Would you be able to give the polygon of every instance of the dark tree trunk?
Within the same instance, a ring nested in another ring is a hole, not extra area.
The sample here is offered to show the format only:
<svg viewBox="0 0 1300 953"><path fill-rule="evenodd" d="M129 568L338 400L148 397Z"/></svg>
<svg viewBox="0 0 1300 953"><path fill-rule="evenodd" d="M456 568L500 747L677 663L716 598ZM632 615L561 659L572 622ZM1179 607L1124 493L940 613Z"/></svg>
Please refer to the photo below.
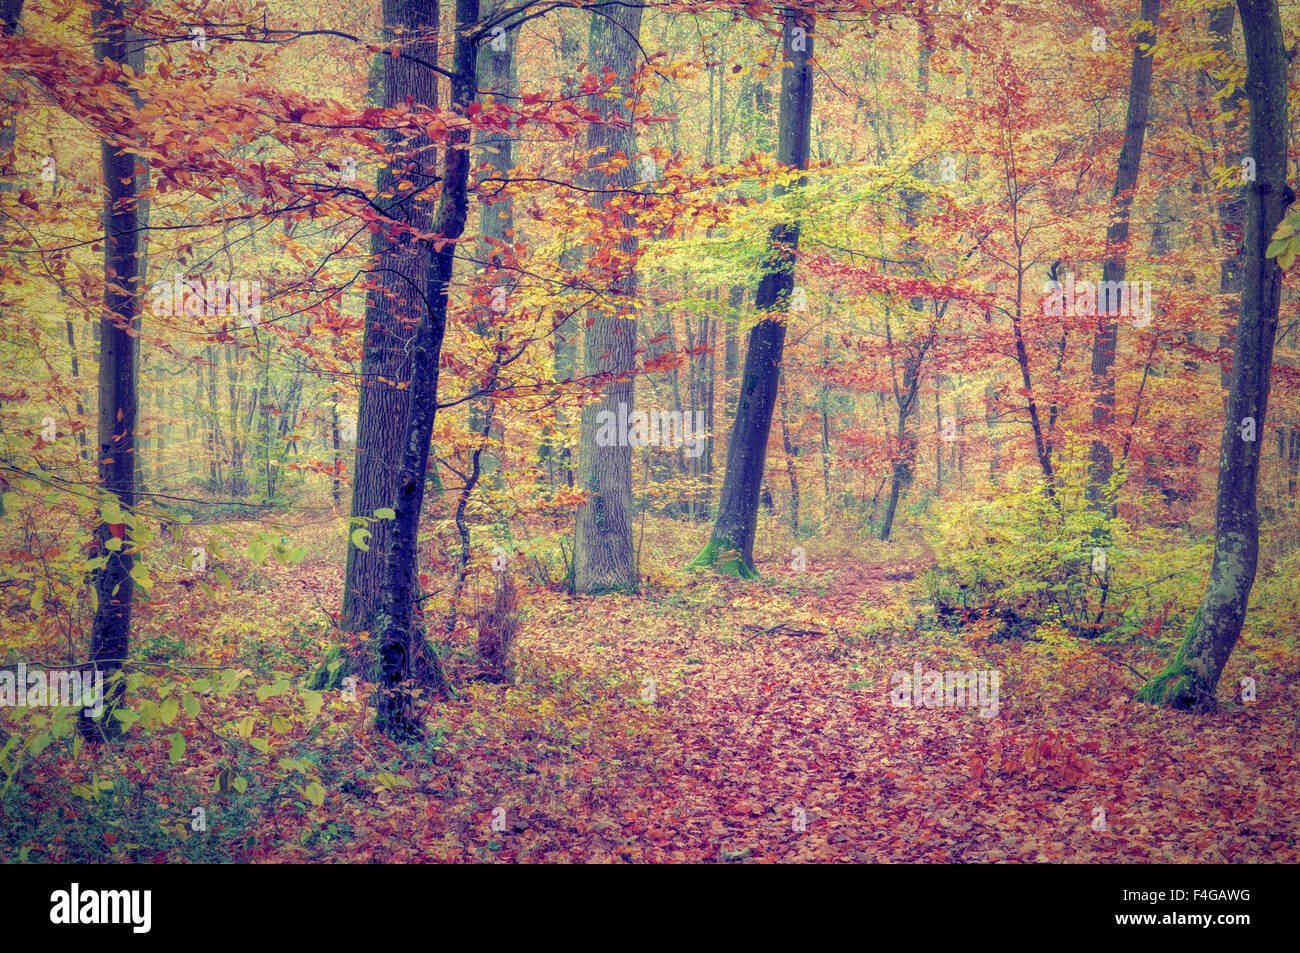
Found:
<svg viewBox="0 0 1300 953"><path fill-rule="evenodd" d="M749 333L736 414L728 444L726 470L711 538L692 566L712 566L725 574L757 579L753 564L753 545L768 441L777 394L786 330L784 315L762 318ZM783 43L788 64L783 68L779 129L778 160L789 167L804 169L808 160L813 96L812 68L813 18L807 11L785 10ZM787 309L794 284L794 259L801 231L797 221L773 226L769 234L769 253L755 296L755 310L761 313Z"/></svg>
<svg viewBox="0 0 1300 953"><path fill-rule="evenodd" d="M441 688L442 674L436 657L425 649L424 635L413 624L417 536L427 475L432 431L436 414L440 354L444 335L457 238L462 235L467 217L468 174L470 165L469 130L463 125L451 130L444 151L443 186L432 230L445 241L433 254L428 279L428 307L416 330L412 351L412 370L407 411L400 433L403 451L393 509L395 513L384 569L380 625L380 654L381 672L377 726L392 738L406 738L420 733L416 688ZM479 0L456 0L456 34L450 88L450 108L463 117L475 97L475 44L470 36L478 20Z"/></svg>
<svg viewBox="0 0 1300 953"><path fill-rule="evenodd" d="M1150 49L1142 50L1142 44L1151 45L1155 40L1155 24L1159 16L1160 0L1141 0L1139 18L1154 25L1136 36L1132 57L1129 93L1124 140L1118 161L1113 197L1114 206L1107 232L1108 255L1103 266L1102 280L1107 288L1114 289L1125 279L1127 261L1124 247L1128 240L1132 195L1138 181L1143 144L1148 118L1154 55ZM1098 392L1092 408L1093 437L1090 449L1089 497L1094 506L1102 503L1105 487L1113 474L1113 454L1107 442L1115 404L1114 367L1118 328L1114 313L1120 308L1115 293L1098 302L1098 322L1092 345L1091 370L1094 386Z"/></svg>
<svg viewBox="0 0 1300 953"><path fill-rule="evenodd" d="M600 415L608 413L617 421L631 418L634 411L635 313L629 306L636 290L635 260L638 244L632 215L625 211L619 214L619 237L608 281L615 314L606 308L589 312L584 348L585 374L590 378L605 374L619 375L604 385L600 398L583 407L577 483L588 498L577 514L574 550L574 591L587 594L635 589L637 582L633 555L631 475L632 448L616 438L611 446L597 445ZM637 66L642 7L609 6L593 10L588 55L590 70L598 75L613 72L623 93L613 100L598 96L592 104L603 121L588 126L587 147L595 151L592 163L604 163L621 151L630 161L611 176L601 171L587 174L594 209L617 204L627 209L639 176L631 110L623 101L631 98L630 80Z"/></svg>
<svg viewBox="0 0 1300 953"><path fill-rule="evenodd" d="M407 392L401 388L411 377L410 349L413 332L426 310L426 291L430 265L429 243L382 231L372 234L373 286L367 294L353 473L351 516L359 520L371 519L375 510L390 505L396 486L395 479L404 451L402 423L407 413ZM385 107L401 106L410 97L418 108L436 108L436 73L416 61L437 62L438 3L434 0L383 0L384 37L387 43L400 45L406 56L378 55L372 76L378 84L379 103ZM376 194L393 194L384 209L386 216L428 234L436 165L428 139L418 134L401 145L390 135L390 162L378 172ZM348 546L342 612L348 631L374 630L374 615L379 606L391 524L377 519L368 525L371 534L365 551L352 544ZM413 187L398 188L403 181Z"/></svg>
<svg viewBox="0 0 1300 953"><path fill-rule="evenodd" d="M1180 648L1165 670L1140 690L1139 699L1203 713L1215 709L1217 684L1242 628L1258 561L1258 517L1256 493L1263 433L1283 276L1276 260L1266 256L1266 248L1294 195L1287 184L1287 75L1288 63L1276 0L1238 0L1245 37L1247 65L1246 91L1250 101L1250 154L1256 161L1257 179L1248 185L1243 266L1244 283L1236 328L1227 409L1222 437L1217 491L1215 544L1209 583ZM1246 440L1243 423L1249 417L1253 424L1248 433L1257 439Z"/></svg>
<svg viewBox="0 0 1300 953"><path fill-rule="evenodd" d="M103 714L98 720L82 714L81 734L92 741L117 736L121 722L112 715L124 696L125 684L120 672L129 651L134 590L132 541L127 527L134 527L137 395L135 373L136 338L130 333L138 317L141 276L138 271L142 244L137 204L139 195L135 153L123 151L121 142L101 142L101 158L105 188L103 219L105 239L104 260L105 277L104 310L101 316L98 385L98 480L107 505L116 504L119 512L101 521L97 528L98 556L105 561L93 574L97 602L92 633L91 662L105 682ZM93 25L99 37L95 46L96 60L135 66L142 64L142 46L133 51L126 7L120 0L105 0L93 11Z"/></svg>

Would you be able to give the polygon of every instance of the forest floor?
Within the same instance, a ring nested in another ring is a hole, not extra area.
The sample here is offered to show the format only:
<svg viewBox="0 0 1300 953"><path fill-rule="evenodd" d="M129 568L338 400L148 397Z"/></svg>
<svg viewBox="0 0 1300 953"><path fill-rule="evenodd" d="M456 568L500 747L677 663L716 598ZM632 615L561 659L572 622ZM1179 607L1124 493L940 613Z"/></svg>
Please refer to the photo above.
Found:
<svg viewBox="0 0 1300 953"><path fill-rule="evenodd" d="M1292 746L1295 712L1283 694L1197 718L1132 702L1138 676L1162 662L1156 651L1058 640L991 640L992 625L973 623L954 630L919 625L921 575L932 558L923 541L906 536L895 543L808 550L808 567L796 572L787 557L759 559L760 584L693 573L660 572L636 595L575 598L558 587L527 591L514 685L479 680L470 645L451 645L446 660L454 691L428 701L426 742L402 748L373 733L367 708L334 690L313 718L292 719L289 696L203 699L203 713L184 724L185 755L172 763L166 734L134 732L115 752L37 763L31 807L39 812L56 775L70 784L124 771L135 788L184 818L187 799L208 809L208 830L161 841L138 828L158 821L148 811L120 814L101 804L102 860L538 861L1293 862L1300 860L1300 771ZM243 667L259 685L274 673L301 681L329 646L323 613L339 604L342 559L332 526L301 529L321 535L302 564L232 568L233 588L208 598L184 579L159 584L137 618L143 648L197 664ZM926 670L998 670L1001 679L998 709L897 707L890 697L891 674L919 665ZM239 742L265 736L268 758L310 763L324 790L319 804L296 794ZM84 859L86 837L52 836L48 826L30 832L31 859ZM686 538L658 540L662 566L683 566L703 538L693 527ZM1228 666L1225 686L1250 669L1253 647L1245 643ZM230 791L228 769L250 777L247 791ZM248 731L213 731L245 721Z"/></svg>

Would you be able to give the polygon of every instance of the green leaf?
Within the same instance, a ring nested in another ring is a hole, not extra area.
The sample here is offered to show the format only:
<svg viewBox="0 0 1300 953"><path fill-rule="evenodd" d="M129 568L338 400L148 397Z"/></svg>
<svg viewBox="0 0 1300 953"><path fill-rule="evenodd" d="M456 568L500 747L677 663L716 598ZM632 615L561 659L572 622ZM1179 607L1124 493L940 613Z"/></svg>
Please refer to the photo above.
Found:
<svg viewBox="0 0 1300 953"><path fill-rule="evenodd" d="M270 684L259 686L256 690L256 695L258 702L263 702L269 697L283 694L292 687L290 682L282 679Z"/></svg>
<svg viewBox="0 0 1300 953"><path fill-rule="evenodd" d="M252 747L265 754L269 754L271 746L268 740L264 738L250 738L249 743Z"/></svg>
<svg viewBox="0 0 1300 953"><path fill-rule="evenodd" d="M216 567L213 571L214 574L219 581L229 589L233 589L233 585L227 573L221 567Z"/></svg>
<svg viewBox="0 0 1300 953"><path fill-rule="evenodd" d="M354 546L363 552L368 552L368 546L366 541L371 535L370 530L363 528L358 528L351 533L351 541Z"/></svg>
<svg viewBox="0 0 1300 953"><path fill-rule="evenodd" d="M193 718L198 715L200 708L199 700L192 694L186 693L183 698L182 704L186 717Z"/></svg>
<svg viewBox="0 0 1300 953"><path fill-rule="evenodd" d="M241 776L237 776L232 780L231 785L238 793L243 794L247 788L248 784L247 779Z"/></svg>
<svg viewBox="0 0 1300 953"><path fill-rule="evenodd" d="M159 705L159 713L160 717L165 724L171 724L175 719L178 713L179 705L177 698L173 696L168 698Z"/></svg>
<svg viewBox="0 0 1300 953"><path fill-rule="evenodd" d="M150 584L150 578L146 567L142 561L137 560L133 565L130 574L135 583L142 588L148 588Z"/></svg>
<svg viewBox="0 0 1300 953"><path fill-rule="evenodd" d="M325 794L324 788L317 782L312 781L303 789L303 793L315 806L319 807L323 805Z"/></svg>
<svg viewBox="0 0 1300 953"><path fill-rule="evenodd" d="M237 726L236 731L239 737L246 739L251 737L255 721L254 716L248 715L241 720Z"/></svg>
<svg viewBox="0 0 1300 953"><path fill-rule="evenodd" d="M321 692L304 689L299 690L308 714L314 717L320 712L323 702L323 696Z"/></svg>
<svg viewBox="0 0 1300 953"><path fill-rule="evenodd" d="M185 756L186 748L186 744L184 738L180 732L174 732L170 738L170 744L169 759L173 764Z"/></svg>
<svg viewBox="0 0 1300 953"><path fill-rule="evenodd" d="M374 517L378 519L386 519L388 520L395 519L396 515L395 511L391 508L385 507L374 510Z"/></svg>

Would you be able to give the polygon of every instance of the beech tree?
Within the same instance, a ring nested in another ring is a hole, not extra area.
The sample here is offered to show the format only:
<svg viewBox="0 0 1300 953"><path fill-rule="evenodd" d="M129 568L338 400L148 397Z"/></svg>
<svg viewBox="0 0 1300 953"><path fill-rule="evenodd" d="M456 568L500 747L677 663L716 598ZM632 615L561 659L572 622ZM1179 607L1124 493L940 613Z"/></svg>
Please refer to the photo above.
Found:
<svg viewBox="0 0 1300 953"><path fill-rule="evenodd" d="M632 534L631 447L625 439L604 440L598 419L628 420L634 412L633 373L636 343L636 318L631 306L637 283L635 264L638 245L631 208L633 191L645 166L637 157L629 100L635 95L630 85L636 69L642 7L618 3L593 5L588 56L593 73L612 74L620 95L594 99L599 119L588 126L586 147L593 152L584 185L591 190L591 206L615 217L622 227L605 255L608 294L601 306L589 310L584 346L585 375L603 380L600 397L583 407L576 485L587 492L587 501L577 512L573 560L574 590L589 594L637 587Z"/></svg>
<svg viewBox="0 0 1300 953"><path fill-rule="evenodd" d="M436 415L440 355L447 322L448 299L455 260L456 241L463 233L467 217L470 129L467 117L449 129L443 152L442 190L432 225L435 234L426 309L412 343L412 370L404 424L401 433L403 450L393 506L392 532L384 569L379 631L381 672L377 725L392 737L408 737L422 733L413 691L415 687L440 688L443 678L437 658L426 649L423 634L413 623L416 541L424 497L433 425ZM475 65L479 0L457 0L453 59L451 64L450 107L465 118L476 94Z"/></svg>
<svg viewBox="0 0 1300 953"><path fill-rule="evenodd" d="M797 220L771 227L768 254L755 296L755 310L763 315L748 335L736 412L727 451L726 469L711 538L691 566L712 567L724 574L757 579L753 563L753 549L769 434L778 394L786 327L785 311L794 287L794 257L798 248L800 225ZM794 169L805 169L809 155L813 93L811 58L813 54L813 15L807 11L787 9L783 17L783 54L787 59L782 74L777 160ZM773 192L778 198L788 190L778 185Z"/></svg>
<svg viewBox="0 0 1300 953"><path fill-rule="evenodd" d="M375 511L391 504L404 447L402 425L406 412L412 337L428 306L429 244L413 236L430 231L433 192L437 177L434 146L423 132L407 129L388 133L389 161L378 171L375 202L390 221L380 224L371 235L372 285L367 296L355 439L351 511L355 541L348 547L342 610L346 629L374 631L386 556L390 543L391 523L374 518ZM401 47L401 56L378 52L371 82L378 82L378 104L391 109L411 101L412 107L432 110L437 106L438 0L384 0L382 7L384 41Z"/></svg>
<svg viewBox="0 0 1300 953"><path fill-rule="evenodd" d="M1126 244L1128 240L1133 191L1137 185L1148 118L1154 57L1155 27L1160 11L1160 0L1142 0L1138 19L1151 26L1137 33L1133 49L1124 139L1119 158L1112 197L1114 206L1106 235L1108 254L1103 266L1102 288L1122 289L1127 270ZM1090 454L1090 495L1095 505L1100 501L1114 469L1113 455L1106 439L1106 429L1111 425L1115 403L1115 383L1113 373L1118 335L1118 324L1115 318L1125 297L1124 291L1115 290L1098 300L1098 318L1092 346L1091 372L1099 392L1092 410L1092 422L1097 431L1092 440Z"/></svg>
<svg viewBox="0 0 1300 953"><path fill-rule="evenodd" d="M1215 708L1217 683L1242 630L1259 556L1259 519L1256 495L1262 442L1259 438L1266 416L1283 274L1277 259L1268 256L1269 243L1295 195L1287 183L1287 57L1276 0L1237 0L1245 38L1247 66L1246 93L1250 103L1250 154L1256 165L1256 179L1247 188L1243 261L1243 286L1235 333L1228 399L1221 441L1216 502L1214 550L1209 581L1182 643L1167 667L1140 690L1139 699L1207 713Z"/></svg>
<svg viewBox="0 0 1300 953"><path fill-rule="evenodd" d="M99 487L104 494L95 538L98 552L92 568L96 598L90 661L106 686L104 713L97 721L83 714L82 733L91 740L115 737L121 728L113 713L124 695L125 683L119 675L129 653L135 582L131 532L140 524L132 511L136 501L136 438L137 400L135 327L140 311L143 245L139 178L143 175L128 138L106 136L100 145L104 185L104 296L100 324L97 459ZM113 91L122 98L124 108L137 105L120 71L124 65L137 70L142 63L143 47L133 43L125 2L105 0L93 12L92 23L97 35L96 58L118 72Z"/></svg>

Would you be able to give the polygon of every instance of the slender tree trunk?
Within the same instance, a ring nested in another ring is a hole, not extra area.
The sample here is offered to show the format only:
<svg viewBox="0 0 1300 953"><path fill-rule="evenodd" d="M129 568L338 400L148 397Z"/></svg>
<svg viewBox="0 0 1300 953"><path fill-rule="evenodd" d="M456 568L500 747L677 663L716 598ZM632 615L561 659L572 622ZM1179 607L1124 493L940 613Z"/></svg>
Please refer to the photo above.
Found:
<svg viewBox="0 0 1300 953"><path fill-rule="evenodd" d="M337 402L331 407L331 432L333 455L333 469L332 494L335 507L340 504L340 484L341 444Z"/></svg>
<svg viewBox="0 0 1300 953"><path fill-rule="evenodd" d="M11 161L16 142L18 107L21 98L19 75L7 72L0 79L4 91L0 92L0 102L3 106L0 110L0 192L11 192L17 190L16 172ZM20 24L24 0L0 0L0 36L8 37L16 33Z"/></svg>
<svg viewBox="0 0 1300 953"><path fill-rule="evenodd" d="M500 336L494 332L492 319L487 315L508 312L517 282L515 267L513 201L507 196L496 201L481 201L479 215L478 263L483 270L480 294L475 297L475 305L483 317L475 323L475 332L486 339L490 349ZM505 101L509 105L518 88L516 57L519 28L508 29L498 25L500 31L483 40L479 46L476 69L480 104ZM475 166L487 164L481 177L494 180L482 190L484 200L505 187L505 181L514 165L514 133L494 131L480 131L475 137ZM469 429L477 434L484 431L484 421L496 419L494 399L489 395L471 403L469 414ZM478 455L481 472L485 477L496 472L498 462L496 455L486 449ZM496 424L486 433L490 444L499 444L503 438L500 425ZM484 11L487 17L495 16L504 5L499 0ZM494 359L492 379L500 366ZM482 314L485 303L488 314Z"/></svg>
<svg viewBox="0 0 1300 953"><path fill-rule="evenodd" d="M83 714L79 730L90 741L118 736L122 722L112 716L126 691L121 669L129 652L134 588L134 545L126 530L134 526L137 395L135 373L136 338L130 333L139 311L141 233L138 226L136 156L122 148L125 143L103 141L100 147L106 197L103 210L105 290L100 329L97 460L99 484L107 504L117 509L105 515L97 527L98 557L105 562L94 571L96 602L92 634L91 662L105 686L103 713L99 719ZM141 64L143 46L133 50L126 6L121 0L103 0L91 15L98 38L95 47L97 61L136 65Z"/></svg>
<svg viewBox="0 0 1300 953"><path fill-rule="evenodd" d="M728 302L728 315L725 325L724 366L724 413L727 418L732 418L736 405L736 384L739 373L739 347L737 330L742 314L745 290L743 285L734 285L730 288Z"/></svg>
<svg viewBox="0 0 1300 953"><path fill-rule="evenodd" d="M725 574L757 579L753 564L753 549L768 440L775 406L786 331L784 315L762 317L749 334L736 415L728 444L726 470L711 538L692 566L711 566ZM779 132L778 159L786 166L805 169L809 154L813 91L812 73L813 19L811 13L786 8L784 15L783 46L788 65L783 68ZM798 221L774 226L769 233L769 252L755 297L755 308L759 313L786 310L794 284L794 258L798 246L800 227Z"/></svg>
<svg viewBox="0 0 1300 953"><path fill-rule="evenodd" d="M1233 342L1232 324L1236 321L1236 310L1243 286L1244 250L1242 233L1246 202L1245 188L1250 184L1243 182L1240 186L1220 193L1217 209L1223 256L1220 265L1220 294L1224 300L1223 314L1229 324L1220 337L1220 347L1226 354ZM1230 90L1223 89L1229 80L1219 88L1220 122L1224 123L1223 142L1223 162L1230 168L1242 169L1241 161L1249 157L1238 154L1239 138L1235 135L1245 90L1234 82ZM1209 23L1213 49L1221 55L1225 64L1231 60L1236 9L1232 3L1210 12ZM1226 361L1220 361L1220 383L1226 393L1229 386L1229 374ZM1211 137L1218 123L1210 122Z"/></svg>
<svg viewBox="0 0 1300 953"><path fill-rule="evenodd" d="M404 448L402 426L408 403L404 386L411 377L410 349L413 331L425 313L430 254L428 243L381 230L372 235L373 286L367 294L353 474L351 515L355 520L371 520L375 510L391 504ZM397 107L410 98L417 107L436 109L436 74L418 61L437 62L438 3L434 0L382 0L384 42L399 45L408 56L377 56L374 73L382 106ZM401 149L395 136L389 136L390 162L378 171L376 194L393 194L384 211L388 217L427 234L430 230L430 200L437 165L427 138L418 134ZM374 615L379 606L391 523L373 519L366 549L348 546L342 611L346 628L352 631L374 630Z"/></svg>
<svg viewBox="0 0 1300 953"><path fill-rule="evenodd" d="M433 253L428 278L428 306L414 336L408 406L401 434L403 452L393 507L395 514L383 575L380 639L381 681L376 725L392 738L405 738L420 734L415 687L441 687L442 673L436 657L425 649L424 635L413 626L416 543L428 469L432 431L436 415L439 367L456 246L466 224L469 159L469 127L463 124L452 127L444 151L443 187L432 228L445 242ZM479 0L456 0L456 32L450 88L450 108L463 118L475 97L475 46L470 34L478 20ZM419 671L420 665L429 665L430 671Z"/></svg>
<svg viewBox="0 0 1300 953"><path fill-rule="evenodd" d="M782 437L786 468L791 488L791 501L790 522L792 534L797 541L799 535L799 523L800 493L796 469L796 459L798 448L792 439L789 420L789 388L784 371L781 377L781 388L780 392Z"/></svg>
<svg viewBox="0 0 1300 953"><path fill-rule="evenodd" d="M913 418L924 350L917 351L909 344L904 356L904 380L901 392L895 379L894 391L899 411L896 455L892 469L890 493L880 535L881 541L889 539L901 494L913 483L918 447L918 436ZM920 123L925 121L930 82L931 36L927 28L918 48L917 59L917 100ZM923 198L921 191L909 188L903 191L905 223L910 233L915 231ZM914 237L907 240L907 259L912 273L919 274L922 266L922 255L918 244ZM924 300L916 296L909 302L919 325L924 307ZM889 327L886 314L886 331Z"/></svg>
<svg viewBox="0 0 1300 953"><path fill-rule="evenodd" d="M1236 328L1227 409L1222 436L1217 495L1215 544L1209 583L1180 648L1168 666L1138 693L1141 700L1203 712L1215 709L1217 684L1242 629L1258 560L1258 517L1256 492L1265 417L1283 274L1276 260L1266 256L1267 245L1295 195L1287 184L1287 57L1276 0L1238 0L1245 38L1247 65L1246 91L1250 101L1250 154L1256 161L1257 179L1248 185L1243 268L1244 283Z"/></svg>
<svg viewBox="0 0 1300 953"><path fill-rule="evenodd" d="M558 403L555 409L552 435L546 438L540 450L540 457L547 462L549 483L555 488L562 478L571 490L575 484L570 450L565 437L569 424L569 416ZM566 309L557 313L554 334L553 376L557 384L571 380L577 372L577 351L581 322ZM576 76L577 68L582 61L583 47L580 30L576 29L566 20L561 24L560 64L563 71L562 94L566 97L576 97L580 84ZM563 272L572 272L580 266L582 258L582 247L571 240L560 254L559 266Z"/></svg>
<svg viewBox="0 0 1300 953"><path fill-rule="evenodd" d="M587 501L578 509L574 551L574 590L586 594L635 589L637 582L633 556L631 474L631 446L624 445L623 434L614 433L615 440L598 441L601 420L627 421L634 412L635 312L629 306L636 289L635 261L638 244L632 215L626 210L619 214L619 239L609 275L610 293L618 311L591 310L584 345L585 373L589 378L604 374L619 375L604 386L600 397L583 408L577 484L587 494ZM593 172L588 174L594 208L628 207L639 176L631 109L624 101L632 98L631 79L637 67L642 7L609 6L593 10L589 46L589 68L598 74L615 73L621 94L613 99L598 96L592 104L602 121L588 126L587 147L595 151L592 163L604 163L621 151L630 161L615 173Z"/></svg>
<svg viewBox="0 0 1300 953"><path fill-rule="evenodd" d="M1124 140L1119 157L1114 189L1112 217L1106 233L1108 254L1103 266L1102 285L1098 293L1098 323L1092 346L1091 374L1098 393L1092 408L1093 437L1090 449L1089 498L1094 505L1102 505L1105 488L1113 472L1113 455L1107 441L1115 404L1114 366L1118 332L1115 314L1120 308L1120 283L1125 281L1127 263L1125 245L1128 240L1132 195L1138 181L1143 143L1148 119L1154 57L1148 47L1155 42L1155 24L1159 16L1160 0L1141 0L1140 19L1153 25L1137 35L1132 55L1131 74Z"/></svg>

